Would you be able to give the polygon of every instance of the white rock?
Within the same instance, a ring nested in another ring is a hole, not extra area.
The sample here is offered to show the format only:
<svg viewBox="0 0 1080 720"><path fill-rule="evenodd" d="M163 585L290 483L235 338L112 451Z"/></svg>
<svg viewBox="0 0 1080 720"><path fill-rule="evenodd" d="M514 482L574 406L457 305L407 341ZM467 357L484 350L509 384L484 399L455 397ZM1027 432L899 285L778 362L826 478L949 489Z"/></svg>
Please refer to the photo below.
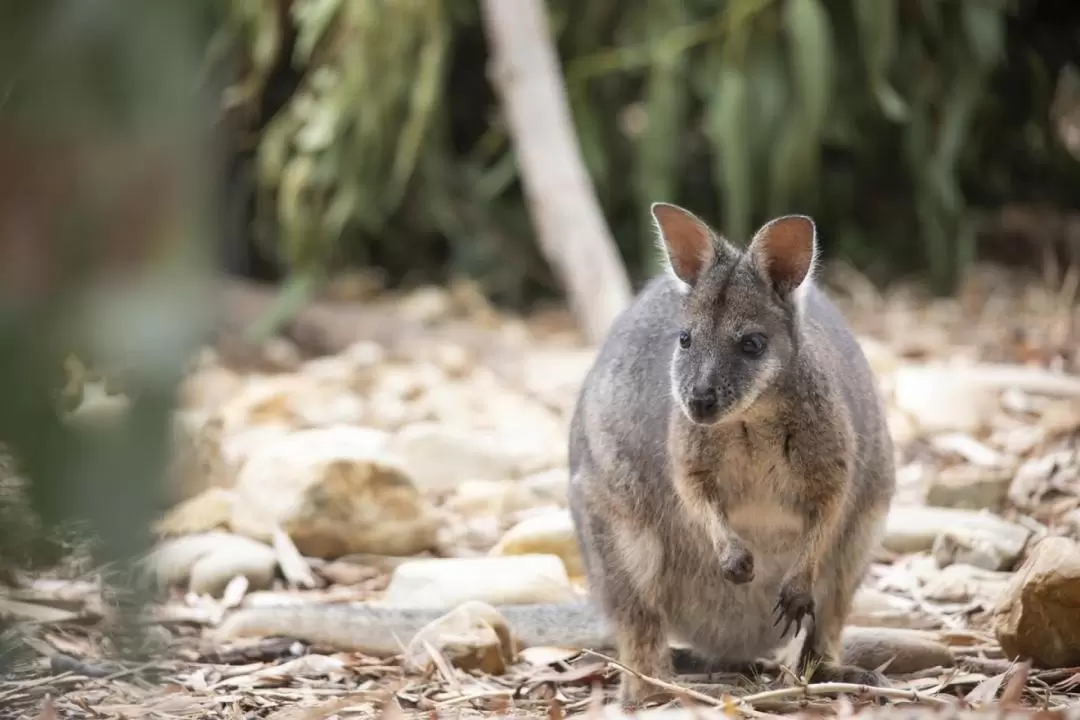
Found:
<svg viewBox="0 0 1080 720"><path fill-rule="evenodd" d="M548 506L565 507L567 503L567 471L560 468L531 475L518 481L468 480L457 485L446 501L447 510L466 515L488 515L501 518L524 511Z"/></svg>
<svg viewBox="0 0 1080 720"><path fill-rule="evenodd" d="M900 366L900 359L889 345L874 338L866 336L859 336L857 340L874 374L879 378L890 375Z"/></svg>
<svg viewBox="0 0 1080 720"><path fill-rule="evenodd" d="M1018 507L1031 507L1038 504L1046 491L1055 489L1068 491L1080 473L1080 449L1066 449L1033 458L1024 463L1017 471L1008 491L1008 497Z"/></svg>
<svg viewBox="0 0 1080 720"><path fill-rule="evenodd" d="M420 486L426 490L439 491L449 490L464 482L472 480L489 481L504 481L512 478L516 470L515 458L491 436L477 431L455 427L440 423L418 423L407 426L395 435L391 447L393 452L402 458L405 468Z"/></svg>
<svg viewBox="0 0 1080 720"><path fill-rule="evenodd" d="M1013 548L983 534L971 534L963 532L947 531L938 535L932 546L932 555L939 566L946 567L956 564L966 565L991 571L1003 570L1012 567L1018 557L1013 552Z"/></svg>
<svg viewBox="0 0 1080 720"><path fill-rule="evenodd" d="M346 387L334 382L321 381L314 377L300 374L283 374L271 376L251 378L240 393L224 404L221 410L226 436L257 426L270 425L283 425L290 428L302 428L357 423L363 419L364 403Z"/></svg>
<svg viewBox="0 0 1080 720"><path fill-rule="evenodd" d="M562 560L569 576L581 576L583 571L578 542L570 513L564 509L525 519L510 529L489 553L494 556L548 554L556 555Z"/></svg>
<svg viewBox="0 0 1080 720"><path fill-rule="evenodd" d="M562 560L555 555L523 555L521 556L427 559L405 562L394 570L384 598L385 604L414 607L453 607L472 599L493 605L567 602L577 599Z"/></svg>
<svg viewBox="0 0 1080 720"><path fill-rule="evenodd" d="M952 367L941 365L906 365L897 368L894 375L895 401L897 408L911 416L920 430L925 433L957 431L972 433L982 430L998 407L997 393L992 388L970 380L968 368Z"/></svg>
<svg viewBox="0 0 1080 720"><path fill-rule="evenodd" d="M933 506L959 508L975 510L983 509L996 510L1001 508L1007 496L1012 478L1012 472L1006 469L982 467L975 465L956 465L944 469L932 480L926 496L926 503Z"/></svg>
<svg viewBox="0 0 1080 720"><path fill-rule="evenodd" d="M865 585L859 589L854 598L851 611L847 620L847 624L874 627L895 627L925 629L935 627L936 621L919 610L916 602L901 596L884 592Z"/></svg>
<svg viewBox="0 0 1080 720"><path fill-rule="evenodd" d="M558 467L552 469L533 474L521 479L520 484L532 495L536 497L537 501L534 505L548 504L563 507L568 506L568 469L564 467Z"/></svg>
<svg viewBox="0 0 1080 720"><path fill-rule="evenodd" d="M303 554L326 558L353 552L364 552L392 555L410 555L428 549L434 545L437 521L435 513L420 494L397 459L387 449L389 436L381 431L349 426L337 426L293 432L275 443L257 446L240 472L235 489L238 499L234 506L233 529L258 539L269 540L275 523L286 531Z"/></svg>
<svg viewBox="0 0 1080 720"><path fill-rule="evenodd" d="M974 601L982 603L984 607L992 608L1006 587L1013 573L988 571L979 567L961 563L957 563L943 568L926 580L922 592L926 599L937 602L966 603Z"/></svg>
<svg viewBox="0 0 1080 720"><path fill-rule="evenodd" d="M158 546L148 558L148 565L154 572L160 585L165 586L188 585L189 591L219 597L232 578L241 575L247 578L252 589L267 588L272 582L277 565L276 554L270 546L245 537L223 532L209 532L201 534L185 536L167 541Z"/></svg>
<svg viewBox="0 0 1080 720"><path fill-rule="evenodd" d="M1031 533L1028 529L1006 521L988 512L943 508L898 505L892 507L888 516L883 546L893 552L912 553L931 550L936 539L945 533L975 541L987 541L1000 550L1002 557L1009 562L1014 562L1020 555Z"/></svg>

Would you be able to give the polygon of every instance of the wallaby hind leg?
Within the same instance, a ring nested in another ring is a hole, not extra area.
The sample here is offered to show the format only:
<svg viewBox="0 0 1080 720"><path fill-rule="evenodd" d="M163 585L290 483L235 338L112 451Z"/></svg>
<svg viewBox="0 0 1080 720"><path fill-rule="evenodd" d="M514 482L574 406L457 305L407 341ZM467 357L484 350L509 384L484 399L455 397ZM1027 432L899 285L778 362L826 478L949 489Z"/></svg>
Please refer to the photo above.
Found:
<svg viewBox="0 0 1080 720"><path fill-rule="evenodd" d="M667 641L666 624L662 615L658 612L649 608L638 599L621 598L621 604L613 614L613 620L618 658L621 663L643 675L657 679L668 680L672 674L671 656ZM631 674L625 672L619 685L619 700L625 704L639 704L649 696L659 692L658 688Z"/></svg>
<svg viewBox="0 0 1080 720"><path fill-rule="evenodd" d="M827 594L821 607L815 608L815 614L797 660L796 671L803 678L812 671L812 677L807 679L816 682L840 682L883 687L888 687L890 683L881 673L871 668L863 668L843 663L841 659L841 637L843 628L851 608L854 593L862 576L857 577L840 562L832 566L833 583L831 592Z"/></svg>

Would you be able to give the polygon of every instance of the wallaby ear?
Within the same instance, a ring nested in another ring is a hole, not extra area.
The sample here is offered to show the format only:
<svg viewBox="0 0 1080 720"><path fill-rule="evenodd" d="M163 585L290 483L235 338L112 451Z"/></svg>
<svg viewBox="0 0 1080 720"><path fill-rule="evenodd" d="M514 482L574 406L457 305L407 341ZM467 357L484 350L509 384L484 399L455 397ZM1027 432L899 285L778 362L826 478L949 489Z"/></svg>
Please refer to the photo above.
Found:
<svg viewBox="0 0 1080 720"><path fill-rule="evenodd" d="M671 272L686 285L692 286L698 279L703 269L715 259L718 248L718 241L705 223L692 213L678 206L667 203L657 202L652 204L650 210L659 232Z"/></svg>
<svg viewBox="0 0 1080 720"><path fill-rule="evenodd" d="M795 292L812 274L816 262L817 252L816 225L811 218L801 215L787 215L775 219L767 223L758 230L750 244L749 251L756 267L764 279L769 281L785 298Z"/></svg>

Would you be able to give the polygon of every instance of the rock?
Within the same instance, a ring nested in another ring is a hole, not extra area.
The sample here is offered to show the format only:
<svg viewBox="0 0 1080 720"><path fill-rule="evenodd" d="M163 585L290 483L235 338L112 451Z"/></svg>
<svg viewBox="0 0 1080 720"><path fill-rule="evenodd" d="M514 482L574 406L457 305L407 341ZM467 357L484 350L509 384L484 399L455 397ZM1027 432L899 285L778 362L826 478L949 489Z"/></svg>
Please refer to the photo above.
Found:
<svg viewBox="0 0 1080 720"><path fill-rule="evenodd" d="M982 509L999 510L1007 497L1013 474L1008 469L981 467L974 465L957 465L943 469L933 480L927 492L926 503L933 506L978 510Z"/></svg>
<svg viewBox="0 0 1080 720"><path fill-rule="evenodd" d="M560 507L568 507L568 483L569 475L568 470L565 466L532 474L520 480L520 486L536 500L531 506L548 505L554 505Z"/></svg>
<svg viewBox="0 0 1080 720"><path fill-rule="evenodd" d="M234 530L267 542L276 524L290 536L302 554L330 559L346 553L359 552L407 556L433 547L438 520L431 506L424 500L396 457L387 450L389 436L382 432L348 425L296 431L271 444L258 445L242 469L236 484L237 499L232 522Z"/></svg>
<svg viewBox="0 0 1080 720"><path fill-rule="evenodd" d="M479 432L432 422L408 425L395 435L391 446L393 451L402 458L405 467L421 488L438 492L452 489L465 481L506 481L515 474L515 461L495 439Z"/></svg>
<svg viewBox="0 0 1080 720"><path fill-rule="evenodd" d="M220 442L220 452L223 459L228 466L234 469L234 477L230 485L235 486L236 478L249 457L261 446L280 442L292 432L287 426L276 424L272 425L262 425L248 428L222 438Z"/></svg>
<svg viewBox="0 0 1080 720"><path fill-rule="evenodd" d="M856 593L847 623L858 626L916 628L927 629L936 627L936 620L921 612L915 602L906 598L881 591L868 586L863 586Z"/></svg>
<svg viewBox="0 0 1080 720"><path fill-rule="evenodd" d="M567 602L577 599L562 561L554 555L525 555L519 556L430 559L414 560L398 566L392 574L384 599L388 605L452 607L470 600L476 600L494 605Z"/></svg>
<svg viewBox="0 0 1080 720"><path fill-rule="evenodd" d="M1075 479L1080 473L1080 450L1074 449L1061 450L1028 460L1018 469L1008 491L1008 499L1020 508L1028 508L1036 506L1048 490L1059 489L1068 492Z"/></svg>
<svg viewBox="0 0 1080 720"><path fill-rule="evenodd" d="M867 336L859 336L857 340L874 374L879 378L890 375L900 366L900 360L897 354L888 344Z"/></svg>
<svg viewBox="0 0 1080 720"><path fill-rule="evenodd" d="M330 426L338 424L355 424L363 421L364 403L354 394L335 382L321 381L313 377L300 374L285 374L263 377L257 376L250 379L241 392L221 408L225 434L230 435L256 426L279 425L292 429Z"/></svg>
<svg viewBox="0 0 1080 720"><path fill-rule="evenodd" d="M569 575L575 577L583 575L583 570L577 538L570 513L565 510L556 510L524 520L510 529L490 551L490 555L497 556L547 554L556 555L562 560Z"/></svg>
<svg viewBox="0 0 1080 720"><path fill-rule="evenodd" d="M895 446L901 448L915 441L919 435L919 429L914 421L910 416L891 406L886 409L887 424Z"/></svg>
<svg viewBox="0 0 1080 720"><path fill-rule="evenodd" d="M211 532L168 540L157 547L148 559L148 564L156 576L158 583L163 586L174 586L186 583L190 592L220 597L229 581L240 575L246 577L252 589L266 588L272 583L277 565L275 552L270 546L244 537L223 532Z"/></svg>
<svg viewBox="0 0 1080 720"><path fill-rule="evenodd" d="M524 359L523 374L523 384L530 394L541 399L547 404L565 413L571 410L582 382L596 356L596 350L592 348L552 348L531 350Z"/></svg>
<svg viewBox="0 0 1080 720"><path fill-rule="evenodd" d="M405 662L410 669L421 672L426 670L433 661L427 645L438 651L455 666L467 672L478 670L490 675L503 675L519 649L507 621L496 609L485 603L469 600L420 629L408 644L405 651Z"/></svg>
<svg viewBox="0 0 1080 720"><path fill-rule="evenodd" d="M518 512L550 504L551 492L524 481L471 480L460 483L447 499L445 505L448 510L463 516L490 516L500 519Z"/></svg>
<svg viewBox="0 0 1080 720"><path fill-rule="evenodd" d="M154 530L159 536L170 537L199 534L230 527L236 494L225 488L213 487L175 506L159 521L155 525Z"/></svg>
<svg viewBox="0 0 1080 720"><path fill-rule="evenodd" d="M1065 529L1066 533L1074 539L1080 540L1080 507L1066 513L1060 520L1060 525Z"/></svg>
<svg viewBox="0 0 1080 720"><path fill-rule="evenodd" d="M844 663L868 667L879 667L888 662L885 672L891 674L908 674L936 667L951 667L955 665L955 658L949 648L939 641L935 633L925 631L897 628L861 627L849 625L843 629L842 636L843 649L842 658Z"/></svg>
<svg viewBox="0 0 1080 720"><path fill-rule="evenodd" d="M1080 664L1080 544L1063 537L1048 537L1035 544L1027 559L1010 580L994 611L993 622L995 634L1005 653L1011 658L1030 658L1037 666L1049 668L1073 667Z"/></svg>
<svg viewBox="0 0 1080 720"><path fill-rule="evenodd" d="M186 377L180 389L180 404L183 408L211 412L217 409L240 392L244 385L243 379L234 371L224 367L211 365L200 369Z"/></svg>
<svg viewBox="0 0 1080 720"><path fill-rule="evenodd" d="M426 325L433 325L452 316L453 306L451 298L447 290L436 286L426 286L417 289L401 298L398 303L397 310L404 319Z"/></svg>
<svg viewBox="0 0 1080 720"><path fill-rule="evenodd" d="M931 483L937 472L925 463L917 461L899 466L896 472L896 487L892 505L897 506L916 505L920 506L925 504L927 492Z"/></svg>
<svg viewBox="0 0 1080 720"><path fill-rule="evenodd" d="M896 407L911 416L920 430L925 433L956 431L974 433L983 429L998 407L997 395L993 388L972 381L967 367L954 367L942 365L905 365L897 368L894 374L894 387Z"/></svg>
<svg viewBox="0 0 1080 720"><path fill-rule="evenodd" d="M981 534L975 535L946 531L935 538L932 548L932 556L940 567L947 567L957 563L991 571L1004 570L1012 567L1016 562L1018 555L1012 553L1011 549L1002 545L993 538Z"/></svg>
<svg viewBox="0 0 1080 720"><path fill-rule="evenodd" d="M946 508L894 505L889 512L883 546L888 550L900 553L913 553L931 550L936 539L947 532L959 539L964 539L973 543L985 540L999 550L1003 564L1014 563L1021 553L1031 534L1030 530L1019 525L1008 522L988 512Z"/></svg>
<svg viewBox="0 0 1080 720"><path fill-rule="evenodd" d="M931 445L940 452L953 454L959 456L971 464L986 468L1002 469L1010 464L1006 457L996 450L968 435L960 433L950 433L952 434L938 435L931 439Z"/></svg>
<svg viewBox="0 0 1080 720"><path fill-rule="evenodd" d="M486 516L502 520L513 517L517 521L523 520L522 515L533 512L544 513L567 507L567 470L562 467L530 475L518 481L468 480L461 482L446 499L445 508L458 515L471 517Z"/></svg>
<svg viewBox="0 0 1080 720"><path fill-rule="evenodd" d="M235 484L237 472L243 460L242 456L228 453L223 421L220 416L203 411L182 411L175 414L173 422L173 442L168 484L169 500L177 502L193 498L209 488L230 488Z"/></svg>
<svg viewBox="0 0 1080 720"><path fill-rule="evenodd" d="M944 567L926 578L921 592L926 599L937 602L966 604L972 602L977 602L988 608L992 608L1004 590L1008 581L1011 577L1011 573L990 571L973 565L958 563Z"/></svg>

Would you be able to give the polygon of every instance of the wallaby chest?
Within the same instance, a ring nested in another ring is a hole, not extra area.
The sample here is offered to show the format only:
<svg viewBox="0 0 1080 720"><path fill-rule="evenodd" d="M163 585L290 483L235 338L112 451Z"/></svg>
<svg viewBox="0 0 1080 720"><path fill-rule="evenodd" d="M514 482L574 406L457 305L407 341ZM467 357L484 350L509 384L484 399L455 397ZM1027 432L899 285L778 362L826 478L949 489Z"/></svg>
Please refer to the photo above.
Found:
<svg viewBox="0 0 1080 720"><path fill-rule="evenodd" d="M795 439L790 428L783 422L734 423L730 426L707 428L685 434L686 441L673 446L673 461L691 472L695 483L725 511L729 524L759 552L787 554L806 530L802 490L806 481L792 461L788 450Z"/></svg>

